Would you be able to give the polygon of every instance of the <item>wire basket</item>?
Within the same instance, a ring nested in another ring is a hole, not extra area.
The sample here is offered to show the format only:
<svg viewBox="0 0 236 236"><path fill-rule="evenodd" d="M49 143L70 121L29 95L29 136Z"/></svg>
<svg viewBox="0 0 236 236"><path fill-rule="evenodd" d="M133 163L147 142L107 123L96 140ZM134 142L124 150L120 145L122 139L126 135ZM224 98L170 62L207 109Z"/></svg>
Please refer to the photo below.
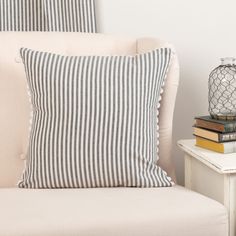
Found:
<svg viewBox="0 0 236 236"><path fill-rule="evenodd" d="M208 97L209 103L209 112L212 118L216 119L227 120L236 120L236 69L235 58L221 58L221 65L214 69L211 73L209 77L209 83L208 81L209 91Z"/></svg>

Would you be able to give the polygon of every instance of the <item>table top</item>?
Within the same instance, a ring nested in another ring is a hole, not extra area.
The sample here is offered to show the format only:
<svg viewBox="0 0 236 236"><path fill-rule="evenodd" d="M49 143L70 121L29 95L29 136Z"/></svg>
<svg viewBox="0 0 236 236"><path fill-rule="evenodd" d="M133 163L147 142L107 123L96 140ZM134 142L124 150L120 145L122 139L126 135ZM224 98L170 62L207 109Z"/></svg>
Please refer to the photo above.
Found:
<svg viewBox="0 0 236 236"><path fill-rule="evenodd" d="M178 141L178 146L186 153L195 158L206 165L212 169L213 169L219 173L224 174L231 174L236 173L236 153L227 154L223 154L215 152L195 146L195 139L183 140Z"/></svg>

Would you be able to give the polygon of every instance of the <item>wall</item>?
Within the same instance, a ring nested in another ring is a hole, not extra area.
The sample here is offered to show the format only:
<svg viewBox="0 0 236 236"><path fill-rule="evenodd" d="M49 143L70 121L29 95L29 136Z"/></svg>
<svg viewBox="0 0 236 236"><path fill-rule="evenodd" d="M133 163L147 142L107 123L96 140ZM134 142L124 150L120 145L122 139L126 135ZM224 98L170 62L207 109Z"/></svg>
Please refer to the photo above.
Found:
<svg viewBox="0 0 236 236"><path fill-rule="evenodd" d="M174 142L173 153L177 170L178 183L183 184L184 177L183 168L183 155L176 146L177 139L192 138L193 116L207 114L207 109L208 105L207 98L207 84L209 72L213 68L219 64L219 58L227 56L236 56L236 17L235 12L236 4L235 0L197 0L127 0L97 0L98 14L98 19L100 32L106 33L125 34L137 36L149 36L162 38L167 40L175 45L180 59L181 71L181 81L178 93L174 121Z"/></svg>

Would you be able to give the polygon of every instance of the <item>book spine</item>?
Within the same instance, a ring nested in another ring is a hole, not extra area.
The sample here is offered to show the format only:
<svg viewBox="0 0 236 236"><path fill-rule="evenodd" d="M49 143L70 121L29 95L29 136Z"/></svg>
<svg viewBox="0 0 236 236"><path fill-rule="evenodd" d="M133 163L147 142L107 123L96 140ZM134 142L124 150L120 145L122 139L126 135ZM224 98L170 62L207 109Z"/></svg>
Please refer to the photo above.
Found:
<svg viewBox="0 0 236 236"><path fill-rule="evenodd" d="M232 141L236 140L236 133L231 133L233 134L219 134L219 142Z"/></svg>
<svg viewBox="0 0 236 236"><path fill-rule="evenodd" d="M236 123L232 123L234 124L225 124L224 126L225 132L236 132Z"/></svg>

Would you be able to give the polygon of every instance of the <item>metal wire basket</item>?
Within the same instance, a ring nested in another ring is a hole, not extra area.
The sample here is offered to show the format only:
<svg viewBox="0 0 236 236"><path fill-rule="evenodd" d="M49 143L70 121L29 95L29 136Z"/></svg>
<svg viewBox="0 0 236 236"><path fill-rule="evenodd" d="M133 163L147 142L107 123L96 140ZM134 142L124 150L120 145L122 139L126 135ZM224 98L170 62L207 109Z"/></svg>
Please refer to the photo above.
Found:
<svg viewBox="0 0 236 236"><path fill-rule="evenodd" d="M236 59L234 58L221 58L221 65L214 69L211 73L209 77L209 83L208 81L209 91L208 97L209 103L209 112L213 119L230 120L236 120L236 63L235 65Z"/></svg>

